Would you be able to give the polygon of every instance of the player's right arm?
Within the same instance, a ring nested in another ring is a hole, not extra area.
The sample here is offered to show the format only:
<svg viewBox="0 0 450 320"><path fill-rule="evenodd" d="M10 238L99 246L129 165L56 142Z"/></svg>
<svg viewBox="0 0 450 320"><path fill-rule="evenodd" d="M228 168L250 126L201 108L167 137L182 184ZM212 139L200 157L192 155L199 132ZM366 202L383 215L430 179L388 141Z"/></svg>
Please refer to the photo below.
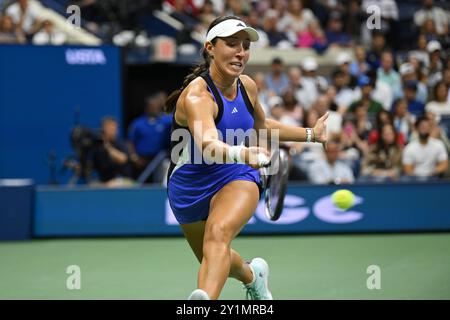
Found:
<svg viewBox="0 0 450 320"><path fill-rule="evenodd" d="M212 96L207 89L206 83L200 77L191 82L187 88L180 105L182 117L187 124L198 148L201 150L204 157L217 163L233 162L233 160L230 156L230 146L219 139L218 132L214 120L215 116L218 112L218 108ZM246 163L255 168L259 167L256 160L258 152L263 152L268 156L267 151L257 147L244 148L240 152L239 157Z"/></svg>

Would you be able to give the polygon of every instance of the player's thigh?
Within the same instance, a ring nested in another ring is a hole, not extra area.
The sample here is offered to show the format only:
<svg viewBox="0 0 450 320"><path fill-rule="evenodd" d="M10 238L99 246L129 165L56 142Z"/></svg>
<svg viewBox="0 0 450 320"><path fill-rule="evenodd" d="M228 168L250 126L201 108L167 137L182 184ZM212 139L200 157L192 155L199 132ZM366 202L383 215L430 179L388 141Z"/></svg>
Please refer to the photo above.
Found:
<svg viewBox="0 0 450 320"><path fill-rule="evenodd" d="M190 246L199 262L201 262L203 257L203 241L205 229L205 225L206 221L200 221L181 225L181 228Z"/></svg>
<svg viewBox="0 0 450 320"><path fill-rule="evenodd" d="M231 182L226 185L212 198L211 202L209 215L205 227L206 237L208 238L211 234L225 236L224 240L229 242L238 234L255 212L259 198L259 191L258 186L254 182L242 180L237 180Z"/></svg>

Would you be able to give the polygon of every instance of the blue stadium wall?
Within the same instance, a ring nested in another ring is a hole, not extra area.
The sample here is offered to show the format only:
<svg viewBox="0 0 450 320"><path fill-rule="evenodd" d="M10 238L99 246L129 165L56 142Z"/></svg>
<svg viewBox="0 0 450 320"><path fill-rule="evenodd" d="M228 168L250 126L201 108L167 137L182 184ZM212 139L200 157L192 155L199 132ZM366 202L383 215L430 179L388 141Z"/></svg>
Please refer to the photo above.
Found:
<svg viewBox="0 0 450 320"><path fill-rule="evenodd" d="M422 184L369 185L357 185L347 186L358 196L354 207L346 211L339 210L334 207L330 197L337 187L321 186L289 185L282 216L278 222L272 222L265 217L262 201L254 216L243 230L243 234L274 233L274 234L371 232L424 231L450 231L450 202L446 199L450 194L450 183L428 183ZM85 188L67 189L38 187L35 192L33 237L101 236L177 235L181 233L168 205L165 188L151 187L124 189L89 189Z"/></svg>
<svg viewBox="0 0 450 320"><path fill-rule="evenodd" d="M0 178L30 178L39 184L48 184L50 179L50 169L49 154L56 156L55 163L59 171L63 159L74 153L69 142L71 130L76 123L98 129L101 118L106 115L115 116L121 124L122 93L121 56L119 48L112 46L89 47L69 46L44 46L0 45ZM61 182L67 181L70 175L57 171L57 175L62 174Z"/></svg>

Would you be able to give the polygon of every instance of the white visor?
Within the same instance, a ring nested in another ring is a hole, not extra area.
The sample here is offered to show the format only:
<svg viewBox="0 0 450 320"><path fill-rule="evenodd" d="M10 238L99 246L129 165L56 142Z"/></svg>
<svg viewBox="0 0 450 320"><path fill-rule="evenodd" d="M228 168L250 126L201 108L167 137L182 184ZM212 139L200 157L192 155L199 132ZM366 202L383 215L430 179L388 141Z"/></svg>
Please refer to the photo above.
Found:
<svg viewBox="0 0 450 320"><path fill-rule="evenodd" d="M255 42L259 39L259 35L257 31L253 28L248 26L242 21L235 19L229 19L219 23L215 26L207 33L206 40L210 42L217 37L227 37L232 35L242 30L246 32L249 36L251 42Z"/></svg>

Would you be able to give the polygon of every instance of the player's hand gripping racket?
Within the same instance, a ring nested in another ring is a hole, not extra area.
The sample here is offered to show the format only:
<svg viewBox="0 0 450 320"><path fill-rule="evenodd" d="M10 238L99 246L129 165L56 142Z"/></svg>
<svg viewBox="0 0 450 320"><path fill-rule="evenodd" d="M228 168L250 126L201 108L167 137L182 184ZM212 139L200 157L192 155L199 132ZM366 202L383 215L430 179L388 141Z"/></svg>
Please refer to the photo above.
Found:
<svg viewBox="0 0 450 320"><path fill-rule="evenodd" d="M278 220L281 215L286 191L289 171L288 164L288 156L286 151L282 149L277 149L273 153L268 167L260 168L260 173L263 190L263 194L265 201L265 212L268 218L273 221Z"/></svg>

